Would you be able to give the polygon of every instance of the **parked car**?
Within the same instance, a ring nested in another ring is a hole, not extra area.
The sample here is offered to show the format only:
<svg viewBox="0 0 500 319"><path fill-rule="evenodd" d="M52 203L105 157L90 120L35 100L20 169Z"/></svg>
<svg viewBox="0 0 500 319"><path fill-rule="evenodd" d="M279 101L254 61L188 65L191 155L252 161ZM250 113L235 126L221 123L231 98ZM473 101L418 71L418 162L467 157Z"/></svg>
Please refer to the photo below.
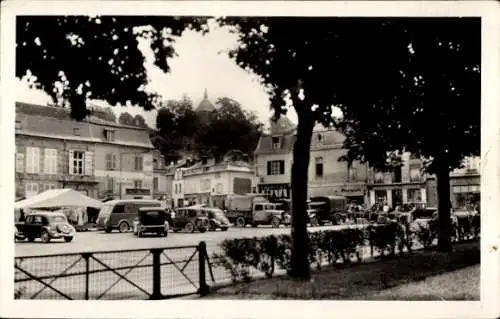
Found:
<svg viewBox="0 0 500 319"><path fill-rule="evenodd" d="M40 238L42 242L47 243L54 239L64 239L64 241L68 242L72 241L76 232L75 228L71 225L69 223L65 215L61 213L39 211L37 212L26 215L24 222L19 222L15 224L16 228L16 239L28 239L28 241L33 242L36 238Z"/></svg>
<svg viewBox="0 0 500 319"><path fill-rule="evenodd" d="M189 233L193 233L194 231L198 231L202 233L206 232L209 228L209 223L207 211L201 207L194 206L190 207L179 208L175 211L175 215L173 219L173 223L172 228L174 232L178 231L183 230Z"/></svg>
<svg viewBox="0 0 500 319"><path fill-rule="evenodd" d="M335 225L339 224L345 221L347 217L346 210L347 202L347 198L343 196L317 196L310 198L309 207L310 210L308 215L311 224L316 224L323 225L324 223L331 222Z"/></svg>
<svg viewBox="0 0 500 319"><path fill-rule="evenodd" d="M126 199L122 200L117 200L107 201L101 208L97 220L97 225L98 229L103 230L108 233L117 228L121 233L126 232L132 229L134 219L138 216L139 207L155 207L157 208L162 207L162 203L157 200L131 199Z"/></svg>
<svg viewBox="0 0 500 319"><path fill-rule="evenodd" d="M222 210L218 208L214 208L206 207L205 209L207 213L207 215L209 219L209 230L215 231L215 230L220 228L223 231L227 231L231 224L230 223L228 219Z"/></svg>
<svg viewBox="0 0 500 319"><path fill-rule="evenodd" d="M164 209L160 208L152 207L143 207L139 208L138 215L133 223L133 233L139 237L141 237L147 233L164 236L164 237L168 236L169 227L169 223L167 213Z"/></svg>
<svg viewBox="0 0 500 319"><path fill-rule="evenodd" d="M291 224L291 216L282 209L279 208L284 205L270 202L262 195L256 194L248 194L246 195L234 195L226 199L226 204L227 210L226 215L230 221L234 223L238 227L244 227L249 224L256 228L259 225L272 225L272 227L277 228L282 224L287 225Z"/></svg>

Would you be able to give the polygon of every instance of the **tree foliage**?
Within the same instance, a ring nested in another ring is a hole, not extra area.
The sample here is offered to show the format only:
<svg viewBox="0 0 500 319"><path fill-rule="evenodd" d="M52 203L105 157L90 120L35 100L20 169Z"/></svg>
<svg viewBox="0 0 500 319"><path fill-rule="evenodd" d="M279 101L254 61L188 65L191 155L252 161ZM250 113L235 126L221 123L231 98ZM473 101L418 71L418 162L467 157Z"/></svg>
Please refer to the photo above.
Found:
<svg viewBox="0 0 500 319"><path fill-rule="evenodd" d="M206 155L221 159L228 151L237 150L247 155L251 155L255 149L260 135L262 126L257 120L255 115L242 110L240 103L228 97L222 97L217 99L216 103L219 107L212 113L208 122L203 125L197 132L195 138L199 147L200 155Z"/></svg>
<svg viewBox="0 0 500 319"><path fill-rule="evenodd" d="M119 117L118 120L119 124L131 126L135 126L135 122L134 118L130 113L126 112L122 112Z"/></svg>
<svg viewBox="0 0 500 319"><path fill-rule="evenodd" d="M90 113L86 106L88 98L103 100L113 106L131 104L140 106L147 110L153 109L158 103L157 94L145 91L148 79L144 65L144 57L138 48L138 36L151 40L151 47L155 55L155 65L165 72L169 71L168 61L175 53L173 45L176 36L180 35L187 27L199 29L206 19L202 18L186 18L162 16L18 16L16 23L16 77L21 78L28 74L36 76L35 87L44 91L57 101L60 96L71 105L72 117L80 120ZM60 84L60 91L55 86L56 82Z"/></svg>
<svg viewBox="0 0 500 319"><path fill-rule="evenodd" d="M304 218L307 176L308 158L311 134L314 123L334 124L346 135L345 146L348 150L346 161L358 159L380 169L389 169L392 164L400 165L399 153L405 150L431 159L428 171L437 173L442 248L449 249L449 170L458 166L463 156L479 152L480 44L480 19L462 18L262 18L230 18L219 19L222 24L234 25L239 35L241 46L232 53L239 65L258 74L269 89L272 105L277 116L286 112L286 99L290 98L298 116L297 138L294 147L294 160L292 170L292 192L294 247L292 257L292 276L308 278L309 271L306 261L307 236ZM344 119L336 124L331 115L333 105L341 107Z"/></svg>
<svg viewBox="0 0 500 319"><path fill-rule="evenodd" d="M145 119L142 115L138 114L134 116L134 125L139 127L146 128L147 126Z"/></svg>
<svg viewBox="0 0 500 319"><path fill-rule="evenodd" d="M199 125L198 117L193 109L193 103L189 98L185 97L181 100L168 100L163 107L158 110L156 121L156 132L152 139L155 146L160 149L167 162L176 161L182 158L183 154L192 152L194 147L193 137Z"/></svg>

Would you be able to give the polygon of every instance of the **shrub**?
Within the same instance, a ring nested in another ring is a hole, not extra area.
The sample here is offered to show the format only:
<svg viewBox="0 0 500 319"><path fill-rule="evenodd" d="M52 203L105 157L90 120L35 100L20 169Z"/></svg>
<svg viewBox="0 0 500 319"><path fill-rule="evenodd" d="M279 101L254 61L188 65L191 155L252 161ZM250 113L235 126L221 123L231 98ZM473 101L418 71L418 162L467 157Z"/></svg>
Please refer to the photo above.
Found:
<svg viewBox="0 0 500 319"><path fill-rule="evenodd" d="M378 250L381 257L389 255L403 254L406 247L407 252L411 252L413 243L419 242L425 247L429 247L435 237L437 225L433 222L425 223L416 223L411 226L405 223L389 220L382 224L372 224L361 227L352 227L340 229L313 232L309 233L309 260L311 267L318 269L325 265L349 264L353 258L357 263L362 260L361 250L365 247L371 246L373 255L374 250ZM214 265L220 265L226 268L231 275L233 282L251 280L250 268L256 269L264 273L271 278L277 268L290 272L291 264L292 238L290 234L272 235L259 238L238 238L226 239L220 245L222 254L214 254ZM475 224L479 223L474 219Z"/></svg>

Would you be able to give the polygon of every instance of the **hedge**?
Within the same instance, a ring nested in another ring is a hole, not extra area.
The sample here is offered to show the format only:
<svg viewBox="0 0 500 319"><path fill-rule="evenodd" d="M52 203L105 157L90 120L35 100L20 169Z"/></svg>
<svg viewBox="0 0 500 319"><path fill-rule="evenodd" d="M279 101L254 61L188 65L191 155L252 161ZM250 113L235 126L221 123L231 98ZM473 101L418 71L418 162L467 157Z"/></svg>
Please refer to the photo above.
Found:
<svg viewBox="0 0 500 319"><path fill-rule="evenodd" d="M423 223L414 228L406 224L394 221L388 221L383 224L372 224L360 227L352 227L340 229L309 232L309 261L312 268L319 269L325 265L337 266L354 262L361 262L363 258L361 250L370 247L370 257L375 257L375 251L379 252L379 258L410 253L416 243L424 247L430 247L437 235L435 222ZM226 239L219 245L223 253L212 255L212 265L223 266L230 274L233 282L242 281L251 281L251 268L261 271L269 278L274 274L277 267L289 273L290 267L292 240L291 235L285 234L276 236L272 235L263 237ZM477 236L479 232L469 228L465 237L460 239L465 239L473 235ZM459 226L455 225L455 230Z"/></svg>

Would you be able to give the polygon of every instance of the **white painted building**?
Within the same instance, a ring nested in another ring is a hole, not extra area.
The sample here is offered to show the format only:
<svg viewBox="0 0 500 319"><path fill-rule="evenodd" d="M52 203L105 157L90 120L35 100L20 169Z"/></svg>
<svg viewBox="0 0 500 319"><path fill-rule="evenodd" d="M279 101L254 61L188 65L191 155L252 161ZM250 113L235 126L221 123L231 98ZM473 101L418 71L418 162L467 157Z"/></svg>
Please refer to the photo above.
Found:
<svg viewBox="0 0 500 319"><path fill-rule="evenodd" d="M257 179L252 166L246 162L225 160L217 164L212 160L207 160L205 163L199 162L188 168L178 169L174 177L173 188L173 195L178 207L180 202L185 206L199 204L206 204L210 206L223 208L225 200L228 195L239 194L245 194L257 191L256 190Z"/></svg>

